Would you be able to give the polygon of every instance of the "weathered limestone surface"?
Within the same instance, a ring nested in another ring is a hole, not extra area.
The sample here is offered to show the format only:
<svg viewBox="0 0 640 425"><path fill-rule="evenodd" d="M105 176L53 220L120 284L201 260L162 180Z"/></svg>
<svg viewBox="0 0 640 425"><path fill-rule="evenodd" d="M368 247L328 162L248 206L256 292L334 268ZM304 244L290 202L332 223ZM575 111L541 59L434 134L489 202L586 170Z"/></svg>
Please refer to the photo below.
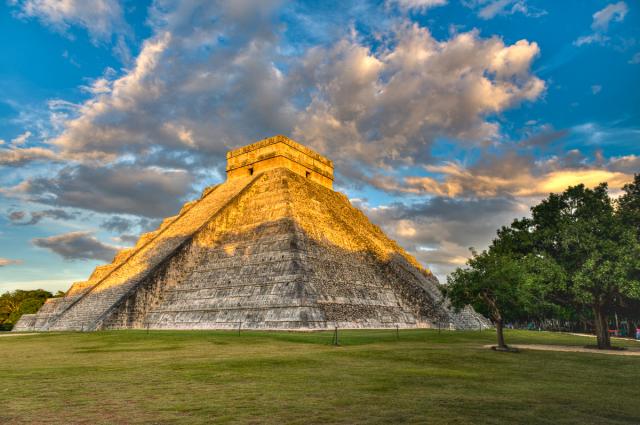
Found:
<svg viewBox="0 0 640 425"><path fill-rule="evenodd" d="M372 223L341 194L333 191L325 180L317 181L304 170L266 165L261 170L257 157L242 159L242 155L270 147L264 160L273 161L278 144L296 147L279 136L233 152L241 167L230 167L231 173L249 164L257 168L251 173L233 175L223 184L205 191L201 199L186 206L178 216L165 220L158 230L142 237L136 247L116 256L113 264L99 267L87 282L75 283L64 298L49 300L36 315L25 315L16 326L17 330L85 330L131 328L178 329L236 328L305 330L330 328L433 327L440 323L456 329L490 325L485 319L469 309L455 315L438 291L436 278ZM298 164L319 163L331 166L323 177L333 177L332 163L313 152L298 159ZM307 147L295 151L304 154Z"/></svg>
<svg viewBox="0 0 640 425"><path fill-rule="evenodd" d="M331 189L333 185L333 164L330 160L284 136L278 135L232 151L227 153L227 180L277 168L286 168L308 179Z"/></svg>

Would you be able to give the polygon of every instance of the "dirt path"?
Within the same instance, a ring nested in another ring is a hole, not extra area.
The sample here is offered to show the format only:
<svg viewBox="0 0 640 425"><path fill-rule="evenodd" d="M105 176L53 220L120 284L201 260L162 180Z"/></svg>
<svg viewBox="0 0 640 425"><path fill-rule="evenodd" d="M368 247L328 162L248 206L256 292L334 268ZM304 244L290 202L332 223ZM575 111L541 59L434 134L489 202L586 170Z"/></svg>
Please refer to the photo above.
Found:
<svg viewBox="0 0 640 425"><path fill-rule="evenodd" d="M548 351L571 352L575 352L590 353L611 355L634 356L640 356L640 348L635 347L631 348L628 347L624 350L602 350L594 349L578 346L554 345L533 344L508 344L512 347L523 350L537 350ZM485 345L484 348L489 348L494 345Z"/></svg>
<svg viewBox="0 0 640 425"><path fill-rule="evenodd" d="M0 337L7 337L20 336L33 335L33 333L14 333L8 332L4 333L0 333Z"/></svg>

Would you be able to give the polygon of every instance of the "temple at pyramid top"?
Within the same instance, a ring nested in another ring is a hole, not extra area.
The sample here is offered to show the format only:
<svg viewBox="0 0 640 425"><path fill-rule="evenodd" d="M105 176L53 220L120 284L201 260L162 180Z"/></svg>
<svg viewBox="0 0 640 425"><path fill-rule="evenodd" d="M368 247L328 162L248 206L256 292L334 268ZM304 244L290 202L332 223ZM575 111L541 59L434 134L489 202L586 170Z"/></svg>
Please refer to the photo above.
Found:
<svg viewBox="0 0 640 425"><path fill-rule="evenodd" d="M277 135L231 151L227 152L227 164L226 171L228 180L248 176L271 169L280 168L286 168L297 174L329 188L333 188L333 162L320 154L282 135Z"/></svg>

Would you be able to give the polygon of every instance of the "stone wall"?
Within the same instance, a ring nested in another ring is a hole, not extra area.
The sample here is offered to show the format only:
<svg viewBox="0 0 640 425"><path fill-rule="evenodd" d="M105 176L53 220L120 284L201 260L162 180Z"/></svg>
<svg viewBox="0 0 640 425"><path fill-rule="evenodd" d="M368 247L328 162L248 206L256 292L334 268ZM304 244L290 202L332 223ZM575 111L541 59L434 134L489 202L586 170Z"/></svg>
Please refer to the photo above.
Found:
<svg viewBox="0 0 640 425"><path fill-rule="evenodd" d="M232 151L227 153L227 180L251 175L277 168L286 168L314 182L331 189L333 185L333 162L308 148L299 144L284 136L275 136Z"/></svg>

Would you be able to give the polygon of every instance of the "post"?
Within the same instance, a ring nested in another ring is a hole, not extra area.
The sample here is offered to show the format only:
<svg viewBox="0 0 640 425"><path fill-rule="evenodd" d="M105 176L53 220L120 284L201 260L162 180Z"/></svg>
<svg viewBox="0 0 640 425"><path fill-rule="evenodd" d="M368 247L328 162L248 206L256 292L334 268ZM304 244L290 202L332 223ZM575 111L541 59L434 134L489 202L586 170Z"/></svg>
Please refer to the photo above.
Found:
<svg viewBox="0 0 640 425"><path fill-rule="evenodd" d="M481 321L477 316L476 319L478 321L479 325L479 331L482 332L482 323Z"/></svg>
<svg viewBox="0 0 640 425"><path fill-rule="evenodd" d="M396 339L399 340L399 326L400 325L396 324Z"/></svg>
<svg viewBox="0 0 640 425"><path fill-rule="evenodd" d="M242 323L240 320L238 330L238 336L240 336Z"/></svg>
<svg viewBox="0 0 640 425"><path fill-rule="evenodd" d="M334 332L333 344L334 346L338 346L339 345L338 336L338 328L336 325Z"/></svg>

